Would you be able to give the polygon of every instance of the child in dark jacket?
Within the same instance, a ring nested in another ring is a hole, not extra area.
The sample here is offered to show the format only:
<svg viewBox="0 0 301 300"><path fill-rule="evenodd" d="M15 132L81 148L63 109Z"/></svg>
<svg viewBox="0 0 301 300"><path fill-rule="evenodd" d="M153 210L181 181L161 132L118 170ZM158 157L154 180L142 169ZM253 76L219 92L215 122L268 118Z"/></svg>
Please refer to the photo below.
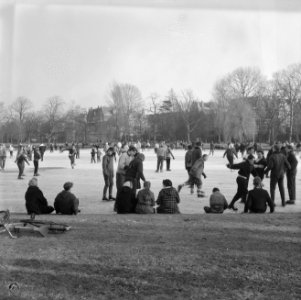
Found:
<svg viewBox="0 0 301 300"><path fill-rule="evenodd" d="M127 181L123 184L122 188L117 191L117 193L115 205L115 209L118 214L120 214L135 213L136 203L137 203L134 192L133 187L133 185L131 181Z"/></svg>
<svg viewBox="0 0 301 300"><path fill-rule="evenodd" d="M172 187L172 183L170 179L167 179L163 180L163 188L159 193L156 203L158 204L157 211L157 213L170 214L176 214L180 213L178 206L178 203L180 203L180 198L178 193L174 187Z"/></svg>

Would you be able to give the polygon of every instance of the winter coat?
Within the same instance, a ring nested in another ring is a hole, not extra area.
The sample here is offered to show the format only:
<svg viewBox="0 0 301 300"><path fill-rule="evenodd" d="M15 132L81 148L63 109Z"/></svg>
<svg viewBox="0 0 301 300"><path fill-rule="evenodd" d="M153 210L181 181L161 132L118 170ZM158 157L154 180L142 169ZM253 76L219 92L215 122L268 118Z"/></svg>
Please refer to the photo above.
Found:
<svg viewBox="0 0 301 300"><path fill-rule="evenodd" d="M174 214L180 213L178 206L178 203L180 203L180 198L178 193L175 188L171 187L167 187L162 189L159 193L156 203L158 204L157 212L159 213Z"/></svg>

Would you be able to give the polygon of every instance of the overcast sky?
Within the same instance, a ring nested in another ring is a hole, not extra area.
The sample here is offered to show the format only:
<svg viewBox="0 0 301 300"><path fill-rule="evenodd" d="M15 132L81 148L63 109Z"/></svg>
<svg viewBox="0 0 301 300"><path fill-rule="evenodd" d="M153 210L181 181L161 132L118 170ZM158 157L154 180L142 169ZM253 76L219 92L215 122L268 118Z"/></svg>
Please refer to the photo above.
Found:
<svg viewBox="0 0 301 300"><path fill-rule="evenodd" d="M207 101L211 99L213 86L216 80L238 67L254 66L260 68L267 77L293 63L301 62L301 1L277 0L264 1L270 5L262 6L260 1L244 1L244 6L233 0L212 1L210 6L208 1L171 1L167 0L149 1L100 1L94 0L78 1L42 1L2 1L0 13L0 51L1 67L0 76L0 100L9 103L19 96L29 97L38 107L47 97L58 95L67 101L73 100L85 107L93 107L106 104L106 98L113 81L136 85L146 99L153 91L164 97L172 87L178 92L185 89L192 89L200 100Z"/></svg>

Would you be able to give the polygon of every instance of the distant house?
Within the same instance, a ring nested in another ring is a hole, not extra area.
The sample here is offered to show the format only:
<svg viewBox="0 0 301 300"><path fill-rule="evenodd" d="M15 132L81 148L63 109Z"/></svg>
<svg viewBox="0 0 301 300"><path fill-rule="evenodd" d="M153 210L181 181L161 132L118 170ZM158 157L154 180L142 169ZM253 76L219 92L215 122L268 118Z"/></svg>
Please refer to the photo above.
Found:
<svg viewBox="0 0 301 300"><path fill-rule="evenodd" d="M108 123L112 116L112 112L111 108L107 107L99 107L99 106L96 108L91 108L88 110L87 117L87 141L92 142L98 142L101 140L105 140L108 138L110 131L108 127L110 127Z"/></svg>

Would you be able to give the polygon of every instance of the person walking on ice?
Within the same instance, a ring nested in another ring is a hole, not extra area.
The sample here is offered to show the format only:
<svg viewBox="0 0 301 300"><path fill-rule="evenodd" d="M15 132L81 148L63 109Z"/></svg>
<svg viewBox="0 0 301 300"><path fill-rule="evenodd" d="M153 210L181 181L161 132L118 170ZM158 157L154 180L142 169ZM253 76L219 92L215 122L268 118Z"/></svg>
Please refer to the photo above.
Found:
<svg viewBox="0 0 301 300"><path fill-rule="evenodd" d="M187 185L189 185L191 190L191 194L195 193L194 192L194 185L198 186L197 187L197 196L200 197L205 197L205 193L202 189L202 181L201 177L202 175L205 179L207 177L205 173L204 172L204 165L206 160L207 162L208 158L208 156L206 153L197 160L195 162L191 168L189 173L189 177L188 181L184 182L184 183L179 185L178 188L178 192L180 192L183 187Z"/></svg>

